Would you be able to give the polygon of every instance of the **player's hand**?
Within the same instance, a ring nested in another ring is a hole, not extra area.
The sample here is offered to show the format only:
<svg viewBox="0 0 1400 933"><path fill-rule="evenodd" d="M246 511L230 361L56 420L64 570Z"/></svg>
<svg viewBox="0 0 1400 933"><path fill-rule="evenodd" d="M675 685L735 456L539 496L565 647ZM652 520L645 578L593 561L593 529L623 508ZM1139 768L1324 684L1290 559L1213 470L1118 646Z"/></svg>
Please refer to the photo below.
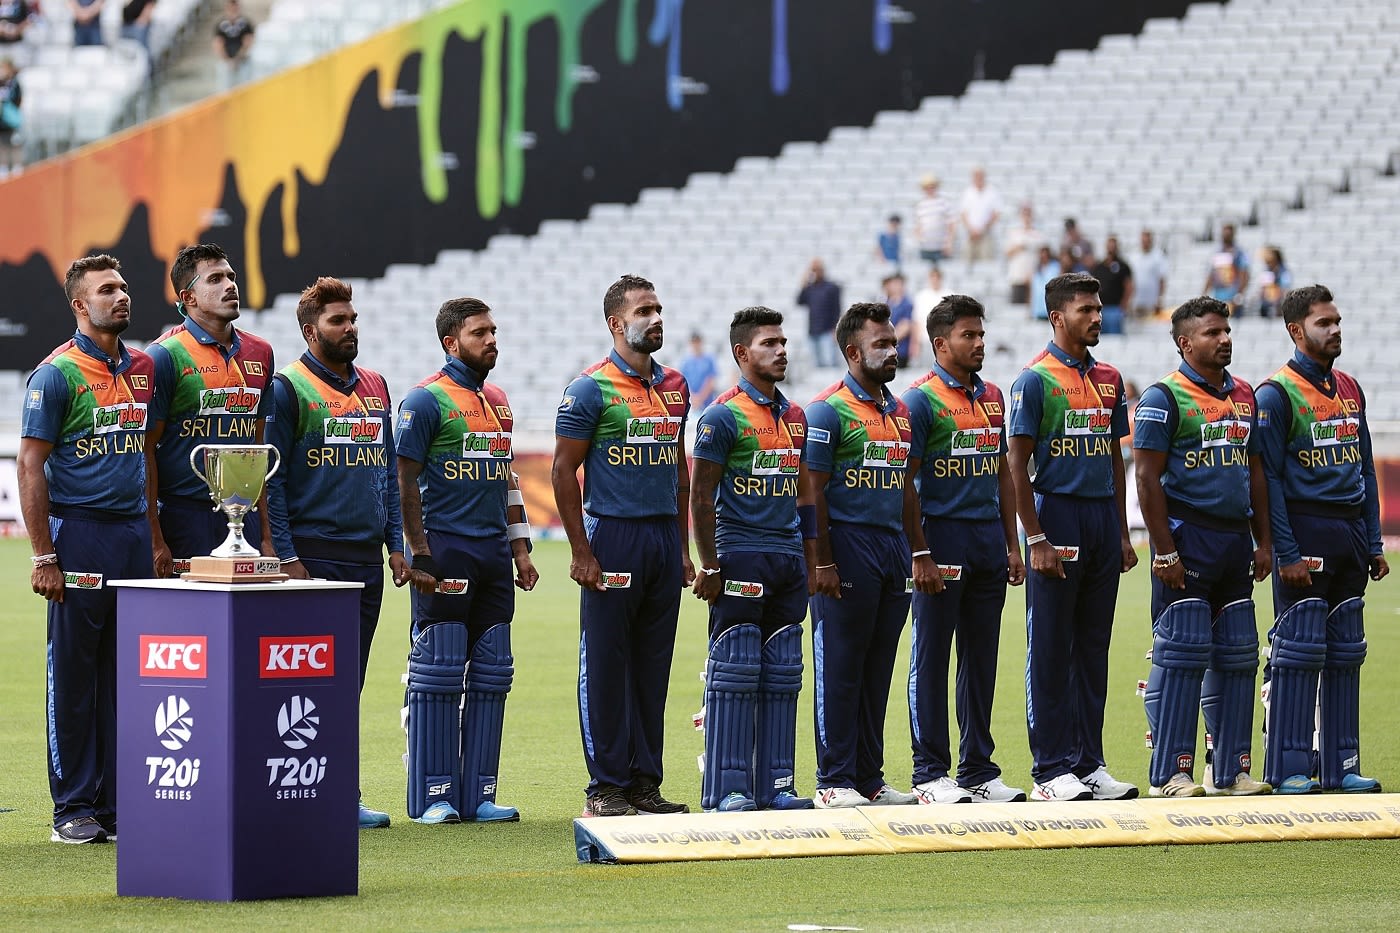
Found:
<svg viewBox="0 0 1400 933"><path fill-rule="evenodd" d="M814 568L809 572L808 582L809 596L816 595L821 595L836 599L841 599L841 582L838 569L833 565L828 567Z"/></svg>
<svg viewBox="0 0 1400 933"><path fill-rule="evenodd" d="M570 578L576 582L579 586L585 589L600 591L607 591L602 579L602 573L600 565L589 549L581 553L575 552L572 557L570 565Z"/></svg>
<svg viewBox="0 0 1400 933"><path fill-rule="evenodd" d="M1264 580L1270 575L1272 568L1272 547L1257 547L1253 554L1253 578L1256 583Z"/></svg>
<svg viewBox="0 0 1400 933"><path fill-rule="evenodd" d="M689 587L693 585L696 577L696 571L693 562L688 553L682 555L682 571L683 587Z"/></svg>
<svg viewBox="0 0 1400 933"><path fill-rule="evenodd" d="M1047 541L1041 541L1030 546L1031 569L1045 577L1064 579L1065 573L1056 548Z"/></svg>
<svg viewBox="0 0 1400 933"><path fill-rule="evenodd" d="M937 594L943 592L945 585L936 563L930 555L923 555L912 560L912 574L916 592L927 594Z"/></svg>
<svg viewBox="0 0 1400 933"><path fill-rule="evenodd" d="M692 591L696 597L703 600L709 604L713 605L720 595L722 590L721 573L708 574L700 571L693 580Z"/></svg>
<svg viewBox="0 0 1400 933"><path fill-rule="evenodd" d="M1369 562L1369 575L1373 581L1380 581L1388 575L1389 571L1388 563L1383 555L1374 555Z"/></svg>
<svg viewBox="0 0 1400 933"><path fill-rule="evenodd" d="M31 583L33 592L42 596L47 600L62 603L64 595L64 575L58 564L49 564L44 566L34 567L31 576Z"/></svg>
<svg viewBox="0 0 1400 933"><path fill-rule="evenodd" d="M1008 554L1008 583L1012 586L1018 586L1024 583L1027 573L1026 566L1019 550L1010 550Z"/></svg>
<svg viewBox="0 0 1400 933"><path fill-rule="evenodd" d="M411 570L410 563L402 553L394 552L389 555L389 564L393 583L396 588L400 588L410 582L411 576Z"/></svg>
<svg viewBox="0 0 1400 933"><path fill-rule="evenodd" d="M300 560L281 564L281 571L289 576L290 579L297 580L308 580L312 579L311 575L304 565Z"/></svg>
<svg viewBox="0 0 1400 933"><path fill-rule="evenodd" d="M532 590L538 581L539 575L529 554L527 553L522 555L515 555L514 560L517 573L514 582L516 587L527 592Z"/></svg>
<svg viewBox="0 0 1400 933"><path fill-rule="evenodd" d="M1306 563L1301 560L1291 564L1281 565L1278 569L1278 580L1284 586L1296 589L1304 589L1312 586L1312 579Z"/></svg>
<svg viewBox="0 0 1400 933"><path fill-rule="evenodd" d="M155 578L162 579L173 576L173 558L168 546L162 541L153 542L152 550L153 558L153 570Z"/></svg>
<svg viewBox="0 0 1400 933"><path fill-rule="evenodd" d="M1159 579L1170 590L1185 590L1185 574L1184 563L1179 559L1174 563L1167 566L1161 566L1154 564L1151 571L1153 576Z"/></svg>
<svg viewBox="0 0 1400 933"><path fill-rule="evenodd" d="M1122 562L1121 573L1126 573L1135 567L1138 563L1139 559L1130 537L1124 534L1121 538Z"/></svg>

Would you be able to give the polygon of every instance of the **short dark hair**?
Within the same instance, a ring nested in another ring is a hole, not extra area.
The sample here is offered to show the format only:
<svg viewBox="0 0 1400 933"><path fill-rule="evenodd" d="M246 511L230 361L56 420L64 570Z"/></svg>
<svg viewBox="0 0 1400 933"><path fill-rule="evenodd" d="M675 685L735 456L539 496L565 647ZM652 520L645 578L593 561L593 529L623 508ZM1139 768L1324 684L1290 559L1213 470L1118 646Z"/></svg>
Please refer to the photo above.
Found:
<svg viewBox="0 0 1400 933"><path fill-rule="evenodd" d="M106 270L119 271L121 267L118 259L106 254L97 254L75 260L70 266L65 275L64 286L65 295L70 302L78 295L82 280L88 272Z"/></svg>
<svg viewBox="0 0 1400 933"><path fill-rule="evenodd" d="M1281 303L1281 314L1285 324L1300 323L1305 320L1314 304L1334 302L1334 297L1328 288L1320 284L1315 284L1294 289L1286 294Z"/></svg>
<svg viewBox="0 0 1400 933"><path fill-rule="evenodd" d="M314 325L320 315L329 303L350 302L352 298L352 287L343 281L333 277L318 277L313 284L302 291L296 311L299 328L310 324Z"/></svg>
<svg viewBox="0 0 1400 933"><path fill-rule="evenodd" d="M977 299L961 294L952 294L944 297L929 312L926 319L926 328L931 344L938 337L947 337L951 332L956 321L960 318L968 317L985 318L985 308Z"/></svg>
<svg viewBox="0 0 1400 933"><path fill-rule="evenodd" d="M1047 311L1062 310L1064 304L1080 294L1097 294L1100 290L1100 282L1087 272L1070 272L1052 278L1045 286L1045 298Z"/></svg>
<svg viewBox="0 0 1400 933"><path fill-rule="evenodd" d="M655 291L655 287L653 283L643 277L631 274L624 274L615 281L607 290L604 297L603 306L605 319L614 315L625 302L627 293L636 290Z"/></svg>
<svg viewBox="0 0 1400 933"><path fill-rule="evenodd" d="M440 341L446 337L457 333L468 318L490 312L490 307L481 299L470 297L460 297L445 301L440 307L436 317L436 329Z"/></svg>
<svg viewBox="0 0 1400 933"><path fill-rule="evenodd" d="M1207 296L1198 296L1184 302L1176 308L1171 317L1171 335L1174 342L1181 336L1182 328L1187 320L1198 319L1210 314L1217 314L1228 319L1230 315L1230 306L1226 303Z"/></svg>
<svg viewBox="0 0 1400 933"><path fill-rule="evenodd" d="M777 326L783 324L783 316L780 312L764 306L750 306L735 312L730 325L729 334L730 347L741 345L747 346L758 329L765 326Z"/></svg>
<svg viewBox="0 0 1400 933"><path fill-rule="evenodd" d="M838 347L843 354L852 337L859 332L867 321L872 321L878 324L888 323L891 313L889 308L885 303L864 302L851 305L840 317L835 328L835 340Z"/></svg>
<svg viewBox="0 0 1400 933"><path fill-rule="evenodd" d="M215 244L200 244L183 248L177 255L171 267L170 280L176 296L191 285L199 262L227 260L227 255L223 248Z"/></svg>

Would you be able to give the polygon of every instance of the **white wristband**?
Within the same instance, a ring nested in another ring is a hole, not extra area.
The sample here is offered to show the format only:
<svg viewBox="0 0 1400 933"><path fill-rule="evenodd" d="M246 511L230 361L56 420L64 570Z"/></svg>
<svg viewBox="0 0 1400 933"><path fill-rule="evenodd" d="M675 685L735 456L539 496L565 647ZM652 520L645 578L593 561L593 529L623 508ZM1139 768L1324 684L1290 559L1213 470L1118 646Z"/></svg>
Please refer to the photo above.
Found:
<svg viewBox="0 0 1400 933"><path fill-rule="evenodd" d="M506 529L508 541L513 541L523 539L528 540L531 536L531 527L527 521L520 523L516 523L508 524Z"/></svg>
<svg viewBox="0 0 1400 933"><path fill-rule="evenodd" d="M718 567L711 568L701 567L699 571L707 576L710 576L720 573L722 568Z"/></svg>
<svg viewBox="0 0 1400 933"><path fill-rule="evenodd" d="M508 506L519 506L523 508L525 504L523 493L518 489L510 489L508 492Z"/></svg>
<svg viewBox="0 0 1400 933"><path fill-rule="evenodd" d="M911 558L916 559L920 557L930 556L932 552L928 549L923 549L921 550L915 551L911 554Z"/></svg>
<svg viewBox="0 0 1400 933"><path fill-rule="evenodd" d="M1044 542L1048 540L1048 535L1044 533L1027 537L1026 542L1028 546Z"/></svg>

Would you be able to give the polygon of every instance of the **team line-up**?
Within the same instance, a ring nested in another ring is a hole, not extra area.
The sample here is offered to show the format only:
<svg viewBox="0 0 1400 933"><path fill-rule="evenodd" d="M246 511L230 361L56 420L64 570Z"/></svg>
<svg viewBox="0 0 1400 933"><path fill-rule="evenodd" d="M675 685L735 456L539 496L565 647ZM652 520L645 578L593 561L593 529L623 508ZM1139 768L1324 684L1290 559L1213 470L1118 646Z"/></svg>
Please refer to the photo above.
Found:
<svg viewBox="0 0 1400 933"><path fill-rule="evenodd" d="M662 306L652 282L628 274L609 286L602 305L612 351L567 386L558 407L552 485L580 594L578 712L586 770L584 817L688 811L661 794L665 704L683 590L709 604L701 806L714 811L1026 800L1027 792L1003 782L990 729L1002 609L1009 585L1027 587L1026 711L1036 800L1128 799L1139 788L1108 773L1101 740L1118 578L1138 563L1127 529L1123 448L1130 421L1120 373L1091 354L1103 324L1097 279L1071 272L1045 286L1053 338L1004 393L978 376L985 357L984 307L970 296L948 295L926 317L935 365L897 396L897 339L885 304L852 304L834 330L848 373L803 408L781 394L788 364L782 314L759 306L735 312L727 336L741 379L700 414L689 458L684 449L690 394L683 376L652 358L663 345ZM518 820L519 811L496 800L504 706L515 674L509 638L516 591L536 586L524 501L511 468L513 415L505 394L487 378L498 361L497 322L479 298L449 299L435 317L445 364L394 406L382 376L362 366L350 286L322 277L303 292L296 313L308 351L278 372L269 343L233 325L240 312L236 275L222 249L208 244L183 249L169 273L184 320L141 352L122 343L132 310L119 262L107 255L74 261L64 287L78 330L32 373L25 396L18 468L23 513L33 549L32 589L49 600L48 757L56 842L87 843L115 837L115 595L103 580L173 575L221 542L226 527L188 458L195 445L218 438L275 445L285 465L268 480L263 520L251 513L244 533L291 576L360 582L360 687L382 604L385 552L394 586L410 586L412 613L406 694L407 814L418 823ZM1153 666L1144 691L1153 747L1148 782L1152 796L1379 791L1360 770L1358 710L1365 585L1387 575L1364 393L1334 362L1341 353L1340 314L1328 289L1295 288L1281 304L1294 355L1256 391L1232 375L1229 306L1208 297L1187 300L1171 317L1179 367L1142 393L1131 433L1139 498L1152 549ZM884 778L884 719L899 640L913 606L908 692L913 754L911 793ZM803 622L810 617L815 691L816 792L802 796L796 782L796 706L804 675ZM1274 612L1265 682L1265 779L1250 774L1259 649L1252 590L1273 572ZM1214 744L1200 784L1194 778L1199 709ZM955 643L958 756L951 755L947 681ZM388 826L389 815L360 803L361 827Z"/></svg>

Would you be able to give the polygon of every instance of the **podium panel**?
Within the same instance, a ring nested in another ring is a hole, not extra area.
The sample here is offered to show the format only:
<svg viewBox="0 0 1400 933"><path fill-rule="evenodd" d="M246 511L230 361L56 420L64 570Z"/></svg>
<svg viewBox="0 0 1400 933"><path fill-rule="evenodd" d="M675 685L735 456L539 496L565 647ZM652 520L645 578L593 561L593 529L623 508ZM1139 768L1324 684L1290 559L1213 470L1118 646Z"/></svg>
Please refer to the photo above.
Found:
<svg viewBox="0 0 1400 933"><path fill-rule="evenodd" d="M113 581L117 588L118 804L117 894L227 901L231 900L355 894L358 889L359 584L315 581L238 585L167 580Z"/></svg>

